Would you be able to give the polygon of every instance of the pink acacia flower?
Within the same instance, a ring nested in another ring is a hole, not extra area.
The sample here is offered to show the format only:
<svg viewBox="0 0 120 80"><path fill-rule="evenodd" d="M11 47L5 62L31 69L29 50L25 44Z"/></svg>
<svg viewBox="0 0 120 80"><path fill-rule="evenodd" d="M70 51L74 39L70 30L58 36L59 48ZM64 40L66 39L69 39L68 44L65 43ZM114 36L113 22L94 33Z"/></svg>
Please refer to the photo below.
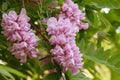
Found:
<svg viewBox="0 0 120 80"><path fill-rule="evenodd" d="M69 70L74 74L77 74L78 73L80 68L82 68L83 63L82 60L82 54L80 54L80 51L76 44L75 39L76 33L80 31L78 30L84 29L85 31L88 27L88 23L84 23L82 22L85 18L84 14L79 9L78 5L76 4L71 0L66 0L61 9L61 11L59 15L58 19L57 19L54 17L49 18L47 21L47 27L48 25L47 30L48 34L52 36L50 38L49 40L52 45L54 45L54 48L50 51L53 56L54 56L54 60L61 66L63 66L63 71L65 71L65 72Z"/></svg>
<svg viewBox="0 0 120 80"><path fill-rule="evenodd" d="M51 37L49 40L51 44L55 46L51 51L50 51L53 56L54 54L54 60L60 65L64 67L64 71L65 71L69 70L73 72L73 74L77 74L79 72L79 68L81 68L83 64L82 60L82 56L79 51L79 48L76 46L75 41L76 32L79 30L75 29L74 29L73 25L70 21L69 19L63 19L61 18L57 20L55 17L52 17L48 19L47 24L48 28L47 29L48 33L52 36ZM53 32L55 31L55 33L51 33ZM51 22L52 21L54 22Z"/></svg>
<svg viewBox="0 0 120 80"><path fill-rule="evenodd" d="M2 16L2 24L1 22L2 30L3 28L2 34L7 37L7 40L11 40L9 41L13 42L13 46L9 48L9 52L10 50L14 56L15 54L15 56L18 60L19 58L21 62L26 62L27 60L27 54L30 58L34 58L37 57L37 51L35 47L37 46L37 40L35 35L31 29L30 30L31 25L28 23L30 19L26 14L26 11L23 7L22 10L21 10L19 15L17 15L15 11L11 11L7 14L4 13Z"/></svg>
<svg viewBox="0 0 120 80"><path fill-rule="evenodd" d="M12 47L11 47L8 49L12 52L13 56L14 54L16 58L21 60L21 62L26 62L27 56L27 54L30 58L34 58L38 56L34 53L36 53L36 51L35 47L32 46L25 42L20 42L22 43L14 43Z"/></svg>
<svg viewBox="0 0 120 80"><path fill-rule="evenodd" d="M84 23L82 22L85 18L85 17L81 10L79 10L79 6L71 0L66 0L62 7L61 12L62 13L58 16L63 18L66 19L64 18L69 18L72 23L73 24L74 24L80 29L84 29L84 30L88 29L88 23Z"/></svg>
<svg viewBox="0 0 120 80"><path fill-rule="evenodd" d="M22 35L19 33L22 31L29 31L30 29L30 24L27 22L31 19L26 15L26 10L23 8L18 16L15 11L10 11L8 14L8 15L4 13L2 16L3 20L2 18L2 23L1 24L3 29L2 33L7 37L7 39L13 42L16 41L21 41L22 39Z"/></svg>

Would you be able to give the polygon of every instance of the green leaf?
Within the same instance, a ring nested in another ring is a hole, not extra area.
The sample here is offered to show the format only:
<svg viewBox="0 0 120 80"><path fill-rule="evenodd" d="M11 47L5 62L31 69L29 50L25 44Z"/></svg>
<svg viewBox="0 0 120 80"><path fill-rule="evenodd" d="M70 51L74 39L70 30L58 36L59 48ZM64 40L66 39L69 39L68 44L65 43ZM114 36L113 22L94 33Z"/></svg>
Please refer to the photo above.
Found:
<svg viewBox="0 0 120 80"><path fill-rule="evenodd" d="M12 79L13 80L15 80L15 78L6 70L2 67L0 65L0 72L1 74L6 76Z"/></svg>
<svg viewBox="0 0 120 80"><path fill-rule="evenodd" d="M108 19L106 19L102 13L98 13L100 19L104 24L107 28L113 27L112 26Z"/></svg>
<svg viewBox="0 0 120 80"><path fill-rule="evenodd" d="M49 74L46 76L44 80L60 80L61 76L56 72L55 73Z"/></svg>
<svg viewBox="0 0 120 80"><path fill-rule="evenodd" d="M9 67L0 65L0 68L2 68L7 71L20 77L24 78L28 77L26 75L19 71Z"/></svg>
<svg viewBox="0 0 120 80"><path fill-rule="evenodd" d="M120 0L84 0L83 3L83 4L88 5L94 6L98 8L107 8L116 9L120 9Z"/></svg>
<svg viewBox="0 0 120 80"><path fill-rule="evenodd" d="M45 70L49 70L55 68L54 64L51 62L47 64L45 64L42 68Z"/></svg>
<svg viewBox="0 0 120 80"><path fill-rule="evenodd" d="M106 64L108 59L109 59L110 55L110 50L104 51L103 48L101 48L95 49L93 44L91 43L90 43L87 48L85 52L84 53L86 54L83 54L85 58L93 61L94 62L98 62L104 64L105 64L108 65Z"/></svg>
<svg viewBox="0 0 120 80"><path fill-rule="evenodd" d="M38 43L39 44L38 47L45 50L49 51L51 47L52 46L48 44L51 44L44 40L39 40Z"/></svg>
<svg viewBox="0 0 120 80"><path fill-rule="evenodd" d="M65 74L65 76L67 80L71 80L72 74L72 72L68 70Z"/></svg>
<svg viewBox="0 0 120 80"><path fill-rule="evenodd" d="M81 52L84 52L86 44L85 46L85 40L83 39L82 38L78 45L78 47L79 47Z"/></svg>
<svg viewBox="0 0 120 80"><path fill-rule="evenodd" d="M4 2L2 5L2 11L3 11L7 10L8 6L7 2Z"/></svg>
<svg viewBox="0 0 120 80"><path fill-rule="evenodd" d="M100 63L110 67L110 68L119 73L120 73L120 63L119 65L120 61L120 54L115 54L117 55L113 54L115 55L111 55L112 50L107 50L105 51L104 49L100 47L96 49L94 48L95 46L91 43L90 43L85 51L83 52L84 54L83 53L84 58L85 58L94 62Z"/></svg>
<svg viewBox="0 0 120 80"><path fill-rule="evenodd" d="M109 63L116 66L117 67L116 65L120 65L119 62L120 64L120 54L116 54L112 56L111 57L108 61ZM119 67L120 69L120 66Z"/></svg>
<svg viewBox="0 0 120 80"><path fill-rule="evenodd" d="M94 11L86 9L86 15L92 26L97 27L99 24L99 20L97 15Z"/></svg>
<svg viewBox="0 0 120 80"><path fill-rule="evenodd" d="M55 1L56 0L51 0L47 1L49 0L44 0L43 5L44 5L43 8L45 9L51 6L55 6L51 4L54 3Z"/></svg>
<svg viewBox="0 0 120 80"><path fill-rule="evenodd" d="M66 0L58 0L58 4L60 5Z"/></svg>
<svg viewBox="0 0 120 80"><path fill-rule="evenodd" d="M65 74L67 80L91 80L85 76L85 75L80 72L78 74L74 75L71 75L73 74L69 71L68 70Z"/></svg>
<svg viewBox="0 0 120 80"><path fill-rule="evenodd" d="M80 73L71 77L71 80L91 80L84 75L85 74Z"/></svg>

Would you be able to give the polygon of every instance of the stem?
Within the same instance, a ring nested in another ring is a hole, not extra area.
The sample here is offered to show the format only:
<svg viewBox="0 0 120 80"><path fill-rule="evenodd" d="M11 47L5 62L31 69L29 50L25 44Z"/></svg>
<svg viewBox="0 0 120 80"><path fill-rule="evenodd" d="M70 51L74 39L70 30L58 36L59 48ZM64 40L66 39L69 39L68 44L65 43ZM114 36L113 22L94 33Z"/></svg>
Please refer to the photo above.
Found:
<svg viewBox="0 0 120 80"><path fill-rule="evenodd" d="M41 37L45 40L49 42L49 40L43 35L42 35L41 31L38 31Z"/></svg>
<svg viewBox="0 0 120 80"><path fill-rule="evenodd" d="M39 59L39 61L43 60L49 57L53 57L50 55L48 55L44 57Z"/></svg>
<svg viewBox="0 0 120 80"><path fill-rule="evenodd" d="M2 75L4 79L9 80L5 75L1 74Z"/></svg>
<svg viewBox="0 0 120 80"><path fill-rule="evenodd" d="M49 40L46 36L41 33L42 32L40 31L45 32L45 28L44 30L40 29L45 27L43 26L41 21L42 17L41 18L42 12L42 6L43 0L39 0L41 1L38 3L39 10L38 15L40 18L39 24L40 28L39 30L35 29L38 31L36 32L39 33L41 37L45 40L49 42Z"/></svg>
<svg viewBox="0 0 120 80"><path fill-rule="evenodd" d="M45 40L49 42L48 38L41 33L41 32L45 32L41 30L41 27L40 30L37 29L35 25L31 24L36 31L36 34L38 34Z"/></svg>
<svg viewBox="0 0 120 80"><path fill-rule="evenodd" d="M62 75L63 80L66 80L65 75L63 72Z"/></svg>
<svg viewBox="0 0 120 80"><path fill-rule="evenodd" d="M37 33L39 33L40 36L45 40L49 42L48 38L47 38L42 34L40 30L38 30Z"/></svg>
<svg viewBox="0 0 120 80"><path fill-rule="evenodd" d="M24 0L22 0L22 8L24 8L25 7L24 2Z"/></svg>
<svg viewBox="0 0 120 80"><path fill-rule="evenodd" d="M101 47L101 41L103 41L99 38L98 37L97 44L97 48Z"/></svg>

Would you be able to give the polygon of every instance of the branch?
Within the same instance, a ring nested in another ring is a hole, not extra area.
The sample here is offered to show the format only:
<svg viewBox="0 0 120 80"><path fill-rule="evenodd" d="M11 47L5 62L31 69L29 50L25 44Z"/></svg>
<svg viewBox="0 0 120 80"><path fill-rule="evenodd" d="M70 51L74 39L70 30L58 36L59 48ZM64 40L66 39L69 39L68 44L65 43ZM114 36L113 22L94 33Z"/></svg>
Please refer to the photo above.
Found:
<svg viewBox="0 0 120 80"><path fill-rule="evenodd" d="M52 57L52 55L48 55L44 57L39 59L39 61L41 61L49 57Z"/></svg>
<svg viewBox="0 0 120 80"><path fill-rule="evenodd" d="M40 30L42 29L40 28L41 29L37 29L35 25L31 24L31 27L32 25L35 30L36 30L36 34L38 34L45 40L49 42L49 39L41 33L45 31Z"/></svg>
<svg viewBox="0 0 120 80"><path fill-rule="evenodd" d="M39 31L37 31L43 39L49 42L48 38L44 36L41 32L42 31L37 30Z"/></svg>
<svg viewBox="0 0 120 80"><path fill-rule="evenodd" d="M62 79L65 80L66 80L65 73L62 72Z"/></svg>
<svg viewBox="0 0 120 80"><path fill-rule="evenodd" d="M25 7L24 2L24 0L22 0L22 8L24 8Z"/></svg>

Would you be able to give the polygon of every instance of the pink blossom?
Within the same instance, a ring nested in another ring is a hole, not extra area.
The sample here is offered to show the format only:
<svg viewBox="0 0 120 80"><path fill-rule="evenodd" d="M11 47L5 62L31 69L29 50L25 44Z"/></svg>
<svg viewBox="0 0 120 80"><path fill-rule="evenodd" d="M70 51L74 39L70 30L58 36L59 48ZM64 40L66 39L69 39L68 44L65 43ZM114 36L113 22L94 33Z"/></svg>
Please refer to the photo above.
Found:
<svg viewBox="0 0 120 80"><path fill-rule="evenodd" d="M66 43L66 39L67 40L65 35L61 34L62 35L52 35L49 41L50 41L51 44L60 44L58 45L62 44L61 45Z"/></svg>
<svg viewBox="0 0 120 80"><path fill-rule="evenodd" d="M53 17L52 17L46 21L48 22L47 23L48 27L46 31L50 34L56 34L56 27L57 19Z"/></svg>
<svg viewBox="0 0 120 80"><path fill-rule="evenodd" d="M64 19L60 18L57 20L58 19L51 17L53 18L49 18L47 23L48 27L47 29L48 33L52 32L54 32L55 30L56 34L53 34L51 33L51 36L49 40L51 44L55 46L52 50L51 48L51 51L50 51L53 56L54 54L54 60L60 65L64 67L63 71L65 71L69 70L73 72L73 74L77 74L75 73L79 72L79 68L81 68L83 63L81 58L83 57L79 55L81 55L77 46L76 45L75 40L76 32L78 32L77 28L73 27L75 25L71 23L69 19ZM55 29L50 29L52 28L51 27L53 28L54 25ZM55 24L54 22L55 19ZM52 22L53 24L50 23ZM78 56L75 56L76 55ZM80 65L77 65L78 64Z"/></svg>
<svg viewBox="0 0 120 80"><path fill-rule="evenodd" d="M18 60L19 58L21 62L26 62L27 60L27 54L30 58L34 58L37 57L37 52L35 47L37 46L37 40L35 35L31 29L30 28L31 25L27 22L31 19L26 15L26 10L23 8L22 8L19 15L17 15L15 11L10 11L8 14L8 15L4 13L2 16L3 20L2 18L2 22L1 25L3 29L2 34L7 37L7 40L11 40L9 41L13 42L13 46L9 48L9 52L10 50L14 56L15 54L15 56Z"/></svg>
<svg viewBox="0 0 120 80"><path fill-rule="evenodd" d="M61 47L58 45L56 45L55 48L50 51L52 54L56 55L60 54L58 55L64 55L64 51L63 51L62 47Z"/></svg>
<svg viewBox="0 0 120 80"><path fill-rule="evenodd" d="M84 29L84 30L88 29L88 24L81 22L86 19L85 18L85 17L81 10L80 11L78 5L71 0L65 0L67 1L63 4L60 15L59 16L59 17L64 19L69 18L73 25L74 23L76 26L77 27L80 29Z"/></svg>
<svg viewBox="0 0 120 80"><path fill-rule="evenodd" d="M52 45L54 45L54 48L50 51L53 56L54 56L54 60L61 66L63 66L63 71L65 71L70 70L73 74L77 74L78 73L80 68L82 68L83 63L82 60L82 54L80 54L79 48L77 46L75 40L76 33L80 31L78 30L84 29L85 31L88 27L88 23L83 23L83 21L85 18L85 16L79 8L78 5L71 0L66 0L63 4L58 19L57 19L54 17L49 18L47 21L47 27L48 25L47 31L51 36L49 40Z"/></svg>

